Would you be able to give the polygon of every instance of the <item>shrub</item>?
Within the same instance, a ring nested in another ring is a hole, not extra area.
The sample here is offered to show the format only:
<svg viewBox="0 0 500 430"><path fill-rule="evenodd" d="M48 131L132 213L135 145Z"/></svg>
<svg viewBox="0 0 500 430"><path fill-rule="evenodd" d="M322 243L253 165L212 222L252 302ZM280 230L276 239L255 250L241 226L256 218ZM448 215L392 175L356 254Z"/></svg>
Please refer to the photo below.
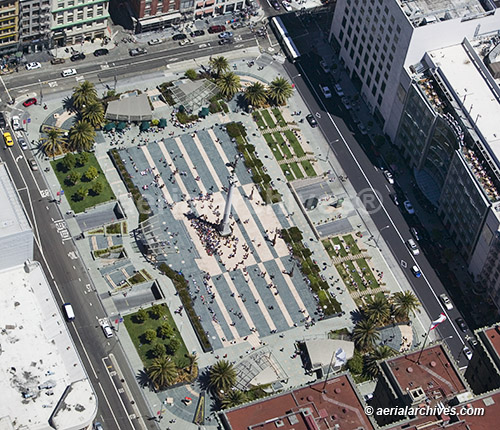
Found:
<svg viewBox="0 0 500 430"><path fill-rule="evenodd" d="M156 358L165 355L166 351L165 345L163 343L159 342L155 342L155 343L150 351L151 351L151 355Z"/></svg>
<svg viewBox="0 0 500 430"><path fill-rule="evenodd" d="M241 136L245 137L246 135L246 130L244 126L240 123L237 123L233 122L226 125L226 130L228 134L231 138L235 138L239 136Z"/></svg>
<svg viewBox="0 0 500 430"><path fill-rule="evenodd" d="M172 355L174 355L180 345L180 341L177 338L173 337L172 337L165 346L166 346L166 348L167 354Z"/></svg>
<svg viewBox="0 0 500 430"><path fill-rule="evenodd" d="M153 126L158 126L159 124L159 119L152 119L151 124Z"/></svg>
<svg viewBox="0 0 500 430"><path fill-rule="evenodd" d="M146 340L149 344L150 343L155 339L157 338L156 330L152 329L149 329L145 331L144 336L145 342Z"/></svg>
<svg viewBox="0 0 500 430"><path fill-rule="evenodd" d="M81 177L79 173L77 171L73 171L69 174L68 178L70 182L74 185L79 181Z"/></svg>
<svg viewBox="0 0 500 430"><path fill-rule="evenodd" d="M78 200L83 200L88 194L88 189L84 187L80 187L76 192L76 196Z"/></svg>
<svg viewBox="0 0 500 430"><path fill-rule="evenodd" d="M73 153L68 153L62 160L61 162L63 167L68 171L74 168L76 164L76 158Z"/></svg>
<svg viewBox="0 0 500 430"><path fill-rule="evenodd" d="M173 328L167 323L163 323L162 325L158 327L157 334L159 338L165 339L173 336L174 332Z"/></svg>
<svg viewBox="0 0 500 430"><path fill-rule="evenodd" d="M103 191L104 187L104 184L100 181L98 181L93 185L92 190L93 192L98 195L99 194Z"/></svg>
<svg viewBox="0 0 500 430"><path fill-rule="evenodd" d="M87 180L91 181L97 178L99 174L98 170L93 166L91 166L85 173L84 175Z"/></svg>
<svg viewBox="0 0 500 430"><path fill-rule="evenodd" d="M255 182L253 183L258 183L262 182L262 179L260 175L256 173L252 175L252 180Z"/></svg>
<svg viewBox="0 0 500 430"><path fill-rule="evenodd" d="M135 318L135 320L136 322L141 324L145 322L147 320L148 316L148 314L146 310L142 308L136 313Z"/></svg>
<svg viewBox="0 0 500 430"><path fill-rule="evenodd" d="M163 309L161 305L156 304L151 307L150 312L151 316L155 319L159 319L163 314Z"/></svg>
<svg viewBox="0 0 500 430"><path fill-rule="evenodd" d="M90 158L90 154L87 152L81 152L78 156L78 160L77 158L78 163L80 166L84 166L89 160Z"/></svg>
<svg viewBox="0 0 500 430"><path fill-rule="evenodd" d="M193 69L187 69L185 73L186 78L187 78L191 80L197 80L198 78L198 73Z"/></svg>
<svg viewBox="0 0 500 430"><path fill-rule="evenodd" d="M177 112L176 116L178 120L181 124L188 124L188 123L196 121L199 118L198 115L189 115L185 112Z"/></svg>

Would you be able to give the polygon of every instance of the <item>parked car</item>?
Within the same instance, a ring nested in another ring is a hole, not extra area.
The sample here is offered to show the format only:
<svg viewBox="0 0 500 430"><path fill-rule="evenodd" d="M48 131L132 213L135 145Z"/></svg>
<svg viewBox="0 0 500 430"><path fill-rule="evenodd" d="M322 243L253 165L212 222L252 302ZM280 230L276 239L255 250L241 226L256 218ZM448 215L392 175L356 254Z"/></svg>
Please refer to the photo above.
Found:
<svg viewBox="0 0 500 430"><path fill-rule="evenodd" d="M292 9L292 8L291 4L287 1L282 1L282 3L281 3L283 7L286 11L291 11Z"/></svg>
<svg viewBox="0 0 500 430"><path fill-rule="evenodd" d="M76 69L72 69L74 68L70 69L66 69L61 72L61 75L64 77L73 76L71 75L76 75L77 73Z"/></svg>
<svg viewBox="0 0 500 430"><path fill-rule="evenodd" d="M415 214L414 208L409 200L407 200L404 202L404 206L407 212L411 215Z"/></svg>
<svg viewBox="0 0 500 430"><path fill-rule="evenodd" d="M463 318L459 317L455 320L458 326L463 332L467 332L468 328Z"/></svg>
<svg viewBox="0 0 500 430"><path fill-rule="evenodd" d="M190 33L191 38L192 37L197 37L202 36L206 33L202 30L196 30Z"/></svg>
<svg viewBox="0 0 500 430"><path fill-rule="evenodd" d="M395 205L398 206L399 206L399 202L397 194L393 194L392 197L392 199Z"/></svg>
<svg viewBox="0 0 500 430"><path fill-rule="evenodd" d="M321 91L322 91L323 96L328 99L329 98L333 97L332 96L331 92L328 86L327 86L320 84L319 86Z"/></svg>
<svg viewBox="0 0 500 430"><path fill-rule="evenodd" d="M471 360L473 354L471 350L466 346L465 347L464 345L463 352L465 356L468 360Z"/></svg>
<svg viewBox="0 0 500 430"><path fill-rule="evenodd" d="M93 55L97 57L99 56L103 56L108 54L109 52L109 50L104 48L102 48L94 51Z"/></svg>
<svg viewBox="0 0 500 430"><path fill-rule="evenodd" d="M276 1L272 1L272 6L276 11L280 10L280 6L278 2Z"/></svg>
<svg viewBox="0 0 500 430"><path fill-rule="evenodd" d="M335 84L334 88L336 93L337 93L338 96L343 97L344 95L343 89L342 88L339 84Z"/></svg>
<svg viewBox="0 0 500 430"><path fill-rule="evenodd" d="M96 422L94 425L94 429L97 430L104 430L102 424L100 422Z"/></svg>
<svg viewBox="0 0 500 430"><path fill-rule="evenodd" d="M330 69L326 62L323 60L321 60L319 64L320 64L320 66L325 73L329 73L330 71Z"/></svg>
<svg viewBox="0 0 500 430"><path fill-rule="evenodd" d="M23 102L23 106L25 107L28 107L37 103L37 99L35 98L28 98L27 100Z"/></svg>
<svg viewBox="0 0 500 430"><path fill-rule="evenodd" d="M30 158L29 161L30 168L34 171L37 171L38 170L38 166L34 158Z"/></svg>
<svg viewBox="0 0 500 430"><path fill-rule="evenodd" d="M136 56L140 55L147 54L147 50L144 48L134 48L129 50L129 55L132 56Z"/></svg>
<svg viewBox="0 0 500 430"><path fill-rule="evenodd" d="M236 22L232 24L231 23L231 28L234 29L236 29L244 27L246 25L242 22Z"/></svg>
<svg viewBox="0 0 500 430"><path fill-rule="evenodd" d="M233 43L233 39L229 38L224 38L226 39L221 39L218 41L219 45L231 44Z"/></svg>
<svg viewBox="0 0 500 430"><path fill-rule="evenodd" d="M6 123L4 115L1 111L0 114L0 128L4 128L6 127Z"/></svg>
<svg viewBox="0 0 500 430"><path fill-rule="evenodd" d="M12 122L12 127L14 130L18 130L22 128L19 116L15 115L14 115L11 120Z"/></svg>
<svg viewBox="0 0 500 430"><path fill-rule="evenodd" d="M109 324L104 324L102 327L102 329L106 338L110 338L114 336L113 330L112 329Z"/></svg>
<svg viewBox="0 0 500 430"><path fill-rule="evenodd" d="M362 135L366 135L367 134L367 130L365 126L361 122L359 123L358 124L358 128L359 130Z"/></svg>
<svg viewBox="0 0 500 430"><path fill-rule="evenodd" d="M32 70L41 68L41 64L38 62L32 62L25 65L26 69L27 70Z"/></svg>
<svg viewBox="0 0 500 430"><path fill-rule="evenodd" d="M421 239L419 234L415 227L411 227L410 230L412 234L415 239L415 240L420 241L420 239Z"/></svg>
<svg viewBox="0 0 500 430"><path fill-rule="evenodd" d="M148 40L148 45L152 45L151 46L160 44L164 42L165 41L164 39L156 38L154 39L153 39L149 41Z"/></svg>
<svg viewBox="0 0 500 430"><path fill-rule="evenodd" d="M175 42L176 41L182 40L187 38L187 35L182 33L177 33L179 34L175 34L172 38Z"/></svg>
<svg viewBox="0 0 500 430"><path fill-rule="evenodd" d="M447 310L451 310L453 309L453 305L447 295L443 293L444 294L440 294L440 296L439 296L443 304Z"/></svg>
<svg viewBox="0 0 500 430"><path fill-rule="evenodd" d="M468 342L471 348L474 349L475 349L478 344L478 342L476 338L474 337L470 337L468 340Z"/></svg>
<svg viewBox="0 0 500 430"><path fill-rule="evenodd" d="M414 240L410 238L410 239L407 240L407 244L413 255L419 255L420 252Z"/></svg>
<svg viewBox="0 0 500 430"><path fill-rule="evenodd" d="M51 60L51 64L55 65L57 64L61 64L65 63L65 59L63 58L52 58Z"/></svg>
<svg viewBox="0 0 500 430"><path fill-rule="evenodd" d="M352 108L352 106L348 98L346 97L342 97L342 100L341 98L343 105L344 103L344 107L348 110L351 110Z"/></svg>
<svg viewBox="0 0 500 430"><path fill-rule="evenodd" d="M229 38L233 37L233 33L229 31L225 31L221 33L217 36L222 39L225 38Z"/></svg>
<svg viewBox="0 0 500 430"><path fill-rule="evenodd" d="M226 27L223 25L214 25L208 28L208 32L211 34L215 33L219 33L225 31L226 31Z"/></svg>
<svg viewBox="0 0 500 430"><path fill-rule="evenodd" d="M11 134L8 132L4 132L3 135L4 141L7 147L12 147L13 145L13 140Z"/></svg>
<svg viewBox="0 0 500 430"><path fill-rule="evenodd" d="M383 171L385 178L386 176L387 181L392 185L394 184L394 179L392 173L387 170L385 170Z"/></svg>
<svg viewBox="0 0 500 430"><path fill-rule="evenodd" d="M415 277L420 278L422 275L420 269L419 270L418 266L414 265L411 269L412 272Z"/></svg>
<svg viewBox="0 0 500 430"><path fill-rule="evenodd" d="M83 53L75 53L77 54L73 54L70 58L71 61L73 62L86 59L85 58L85 54Z"/></svg>
<svg viewBox="0 0 500 430"><path fill-rule="evenodd" d="M310 125L310 126L314 128L318 126L318 124L316 120L312 114L308 114L306 117L306 119Z"/></svg>
<svg viewBox="0 0 500 430"><path fill-rule="evenodd" d="M23 132L18 131L16 134L17 141L20 146L22 149L23 150L27 150L28 148L26 141L22 133Z"/></svg>

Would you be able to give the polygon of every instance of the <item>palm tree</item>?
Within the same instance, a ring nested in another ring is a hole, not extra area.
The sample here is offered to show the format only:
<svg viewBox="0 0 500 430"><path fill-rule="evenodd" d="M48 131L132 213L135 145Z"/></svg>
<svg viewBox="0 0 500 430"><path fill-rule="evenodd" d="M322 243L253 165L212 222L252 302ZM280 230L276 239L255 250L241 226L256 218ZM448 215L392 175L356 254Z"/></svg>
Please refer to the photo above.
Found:
<svg viewBox="0 0 500 430"><path fill-rule="evenodd" d="M54 158L57 153L62 153L62 149L64 141L61 137L62 131L59 129L52 128L47 132L46 137L41 139L43 149L46 155L52 155Z"/></svg>
<svg viewBox="0 0 500 430"><path fill-rule="evenodd" d="M193 354L187 353L184 355L188 358L189 362L189 374L192 374L194 368L198 365L197 360L198 362L198 358L196 354Z"/></svg>
<svg viewBox="0 0 500 430"><path fill-rule="evenodd" d="M229 64L227 59L223 56L218 56L220 57L211 58L209 61L209 65L215 73L217 77L221 75L223 73L229 70Z"/></svg>
<svg viewBox="0 0 500 430"><path fill-rule="evenodd" d="M373 379L378 376L379 372L378 361L387 359L395 354L395 350L386 345L382 345L377 348L373 351L367 356L365 356L365 361L364 372L369 378Z"/></svg>
<svg viewBox="0 0 500 430"><path fill-rule="evenodd" d="M156 389L160 389L168 385L172 384L175 380L178 374L177 369L175 364L170 358L164 355L153 360L150 366L148 367L147 372Z"/></svg>
<svg viewBox="0 0 500 430"><path fill-rule="evenodd" d="M73 105L79 109L88 104L97 100L97 92L95 88L94 84L88 81L84 81L78 85L75 89L73 93Z"/></svg>
<svg viewBox="0 0 500 430"><path fill-rule="evenodd" d="M263 84L259 82L255 82L247 87L245 91L245 98L249 104L255 107L259 108L265 103L266 99L266 89Z"/></svg>
<svg viewBox="0 0 500 430"><path fill-rule="evenodd" d="M377 324L373 321L369 319L365 319L360 321L355 327L353 331L353 339L357 346L362 350L366 350L371 349L376 341L380 338L380 334L377 330Z"/></svg>
<svg viewBox="0 0 500 430"><path fill-rule="evenodd" d="M389 320L391 313L391 308L390 304L385 296L381 295L377 295L373 298L368 299L364 311L368 318L374 322L379 325L383 325Z"/></svg>
<svg viewBox="0 0 500 430"><path fill-rule="evenodd" d="M95 128L101 127L104 121L104 109L102 103L98 101L94 101L87 104L83 107L82 112L82 118L89 123Z"/></svg>
<svg viewBox="0 0 500 430"><path fill-rule="evenodd" d="M73 150L80 151L89 151L92 147L95 140L95 132L92 126L88 122L80 120L73 125L69 131L69 140L70 146Z"/></svg>
<svg viewBox="0 0 500 430"><path fill-rule="evenodd" d="M270 100L279 105L284 105L288 99L292 96L293 92L292 86L288 80L282 77L276 77L270 84L268 88L268 96Z"/></svg>
<svg viewBox="0 0 500 430"><path fill-rule="evenodd" d="M392 300L394 312L395 317L401 320L408 320L410 314L419 311L420 303L415 295L410 291L405 291L393 294Z"/></svg>
<svg viewBox="0 0 500 430"><path fill-rule="evenodd" d="M236 382L236 373L234 368L232 364L225 360L220 360L211 367L209 374L209 384L216 392L218 394L228 393L235 384Z"/></svg>
<svg viewBox="0 0 500 430"><path fill-rule="evenodd" d="M221 405L223 409L231 408L241 404L247 401L247 396L242 391L238 390L230 390L227 394L222 400Z"/></svg>
<svg viewBox="0 0 500 430"><path fill-rule="evenodd" d="M240 87L240 79L237 75L232 72L228 72L217 79L217 84L222 95L228 99L230 99L239 91Z"/></svg>

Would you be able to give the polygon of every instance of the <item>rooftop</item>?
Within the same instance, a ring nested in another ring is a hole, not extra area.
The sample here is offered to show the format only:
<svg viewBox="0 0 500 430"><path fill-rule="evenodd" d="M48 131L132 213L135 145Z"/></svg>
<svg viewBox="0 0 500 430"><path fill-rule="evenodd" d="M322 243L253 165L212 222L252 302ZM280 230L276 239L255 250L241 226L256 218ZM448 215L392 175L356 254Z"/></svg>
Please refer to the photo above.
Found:
<svg viewBox="0 0 500 430"><path fill-rule="evenodd" d="M10 202L10 204L4 204L0 206L0 237L9 236L24 231L31 230L31 229L18 196L4 163L0 163L0 202Z"/></svg>
<svg viewBox="0 0 500 430"><path fill-rule="evenodd" d="M342 430L356 430L361 428L365 430L374 429L370 420L365 416L363 407L353 386L345 374L327 381L326 385L322 382L288 392L281 395L236 408L224 413L225 420L232 430L247 430L251 429L268 430L288 430L333 429L338 424Z"/></svg>
<svg viewBox="0 0 500 430"><path fill-rule="evenodd" d="M414 26L418 26L427 25L446 20L467 17L471 17L486 13L485 9L479 0L398 0L401 8L408 18L412 22Z"/></svg>
<svg viewBox="0 0 500 430"><path fill-rule="evenodd" d="M416 401L427 399L431 401L438 401L444 398L449 398L468 390L463 381L460 375L450 360L447 352L441 345L437 345L424 350L420 359L420 364L417 363L420 351L387 360L383 366L388 372L392 374L396 382L399 386L399 393L405 394L410 393Z"/></svg>
<svg viewBox="0 0 500 430"><path fill-rule="evenodd" d="M2 401L0 405L0 417L3 417L3 425L10 422L18 428L40 429L85 427L91 423L97 411L97 399L80 360L58 307L41 268L37 262L0 272L0 325L2 332L1 353L4 372L0 372L0 385L2 389Z"/></svg>
<svg viewBox="0 0 500 430"><path fill-rule="evenodd" d="M147 94L137 94L137 92L134 92L122 95L120 99L109 102L106 112L105 117L110 120L127 121L148 121L152 119L152 109Z"/></svg>
<svg viewBox="0 0 500 430"><path fill-rule="evenodd" d="M490 341L491 345L496 352L498 357L500 358L500 326L497 325L493 327L486 330L484 330L484 332L489 341Z"/></svg>

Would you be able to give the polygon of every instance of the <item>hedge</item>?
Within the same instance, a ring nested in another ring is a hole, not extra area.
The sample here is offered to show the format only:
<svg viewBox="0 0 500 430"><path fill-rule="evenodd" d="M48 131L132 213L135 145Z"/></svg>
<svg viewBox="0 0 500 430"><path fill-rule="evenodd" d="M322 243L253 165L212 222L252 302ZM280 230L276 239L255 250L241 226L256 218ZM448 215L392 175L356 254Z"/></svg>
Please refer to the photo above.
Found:
<svg viewBox="0 0 500 430"><path fill-rule="evenodd" d="M188 316L202 347L205 352L211 351L212 347L208 338L203 328L193 307L193 303L190 295L189 294L187 283L183 275L170 268L166 263L162 263L157 266L160 271L171 279L178 293L185 310Z"/></svg>

